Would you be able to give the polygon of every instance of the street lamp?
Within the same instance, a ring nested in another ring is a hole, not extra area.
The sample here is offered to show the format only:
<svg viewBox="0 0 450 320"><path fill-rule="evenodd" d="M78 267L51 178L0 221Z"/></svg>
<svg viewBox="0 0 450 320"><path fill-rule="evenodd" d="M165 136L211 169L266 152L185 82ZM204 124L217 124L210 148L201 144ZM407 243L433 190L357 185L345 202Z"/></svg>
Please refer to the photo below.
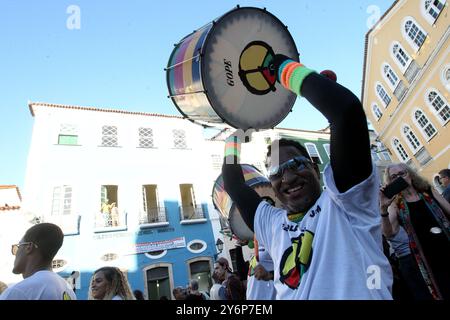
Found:
<svg viewBox="0 0 450 320"><path fill-rule="evenodd" d="M219 255L223 250L223 246L224 244L223 242L219 237L216 242L216 245L218 252Z"/></svg>

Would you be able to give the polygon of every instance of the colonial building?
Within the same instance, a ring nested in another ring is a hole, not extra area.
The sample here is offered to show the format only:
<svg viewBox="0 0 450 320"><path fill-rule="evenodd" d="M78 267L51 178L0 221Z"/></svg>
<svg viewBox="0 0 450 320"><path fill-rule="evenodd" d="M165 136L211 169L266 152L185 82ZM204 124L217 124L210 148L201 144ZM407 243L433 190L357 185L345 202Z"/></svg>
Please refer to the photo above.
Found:
<svg viewBox="0 0 450 320"><path fill-rule="evenodd" d="M25 182L23 207L35 214L39 221L52 222L61 226L65 234L64 244L54 261L54 270L67 278L74 270L80 274L75 283L78 299L87 299L90 279L94 270L105 265L117 266L125 272L133 289L141 289L149 299L158 299L162 296L172 297L172 288L186 285L191 278L199 280L201 290L208 290L212 284L210 277L217 252L216 239L221 238L219 220L211 201L211 177L213 173L201 126L195 125L182 117L107 109L30 102L29 107L34 123Z"/></svg>
<svg viewBox="0 0 450 320"><path fill-rule="evenodd" d="M449 43L450 27L449 2L445 0L419 0L415 1L397 0L387 11L373 28L366 35L365 53L362 90L362 102L368 117L378 135L377 140L383 143L390 150L395 162L405 162L417 170L438 188L436 177L439 170L450 166L450 132L448 126L450 118L450 47Z"/></svg>

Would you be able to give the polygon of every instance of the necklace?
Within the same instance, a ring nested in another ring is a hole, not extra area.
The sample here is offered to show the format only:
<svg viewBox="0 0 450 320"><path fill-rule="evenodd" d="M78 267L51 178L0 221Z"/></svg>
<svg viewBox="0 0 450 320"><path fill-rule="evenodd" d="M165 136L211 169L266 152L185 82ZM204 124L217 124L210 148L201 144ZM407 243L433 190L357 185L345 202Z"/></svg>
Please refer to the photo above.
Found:
<svg viewBox="0 0 450 320"><path fill-rule="evenodd" d="M289 213L287 216L290 221L297 223L301 222L303 218L305 215L305 213Z"/></svg>

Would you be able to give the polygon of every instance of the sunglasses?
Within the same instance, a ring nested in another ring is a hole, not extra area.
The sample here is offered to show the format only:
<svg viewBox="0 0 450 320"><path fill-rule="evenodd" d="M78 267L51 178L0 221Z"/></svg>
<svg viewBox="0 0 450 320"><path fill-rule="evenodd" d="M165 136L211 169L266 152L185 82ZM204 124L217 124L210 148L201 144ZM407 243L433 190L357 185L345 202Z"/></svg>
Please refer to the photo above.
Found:
<svg viewBox="0 0 450 320"><path fill-rule="evenodd" d="M18 251L20 246L24 245L33 244L37 249L38 247L38 246L32 242L22 242L24 243L14 244L12 245L11 250L12 255L16 255Z"/></svg>
<svg viewBox="0 0 450 320"><path fill-rule="evenodd" d="M396 174L392 174L390 177L391 181L395 180L398 177L405 177L407 173L407 171L401 171Z"/></svg>
<svg viewBox="0 0 450 320"><path fill-rule="evenodd" d="M301 171L307 168L308 164L312 163L311 162L310 160L303 156L298 156L296 157L291 159L278 166L276 166L270 167L268 171L269 179L272 180L280 179L286 169L288 170L297 171Z"/></svg>

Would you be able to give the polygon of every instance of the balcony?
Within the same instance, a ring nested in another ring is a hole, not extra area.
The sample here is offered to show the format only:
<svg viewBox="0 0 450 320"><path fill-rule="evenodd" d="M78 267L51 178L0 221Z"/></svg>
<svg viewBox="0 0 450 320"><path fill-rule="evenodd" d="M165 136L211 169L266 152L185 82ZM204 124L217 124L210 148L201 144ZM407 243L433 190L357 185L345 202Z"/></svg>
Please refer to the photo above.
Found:
<svg viewBox="0 0 450 320"><path fill-rule="evenodd" d="M431 156L423 146L415 155L416 159L417 159L421 166L425 166L426 164L432 160L432 158Z"/></svg>
<svg viewBox="0 0 450 320"><path fill-rule="evenodd" d="M402 100L405 95L407 91L407 89L404 84L403 81L400 80L397 85L394 91L394 94L399 102Z"/></svg>
<svg viewBox="0 0 450 320"><path fill-rule="evenodd" d="M114 210L111 212L97 212L95 216L94 232L103 232L118 231L122 231L127 229L127 214L118 210Z"/></svg>
<svg viewBox="0 0 450 320"><path fill-rule="evenodd" d="M420 69L419 65L413 60L410 64L405 72L404 76L408 81L410 83L412 82L418 73L419 73Z"/></svg>
<svg viewBox="0 0 450 320"><path fill-rule="evenodd" d="M167 217L166 209L163 207L154 207L152 208L148 208L146 212L141 211L139 217L139 225L141 229L144 228L159 227L169 225L169 223Z"/></svg>
<svg viewBox="0 0 450 320"><path fill-rule="evenodd" d="M185 224L202 223L207 221L204 214L203 209L201 206L180 206L180 213L181 219L180 224Z"/></svg>

